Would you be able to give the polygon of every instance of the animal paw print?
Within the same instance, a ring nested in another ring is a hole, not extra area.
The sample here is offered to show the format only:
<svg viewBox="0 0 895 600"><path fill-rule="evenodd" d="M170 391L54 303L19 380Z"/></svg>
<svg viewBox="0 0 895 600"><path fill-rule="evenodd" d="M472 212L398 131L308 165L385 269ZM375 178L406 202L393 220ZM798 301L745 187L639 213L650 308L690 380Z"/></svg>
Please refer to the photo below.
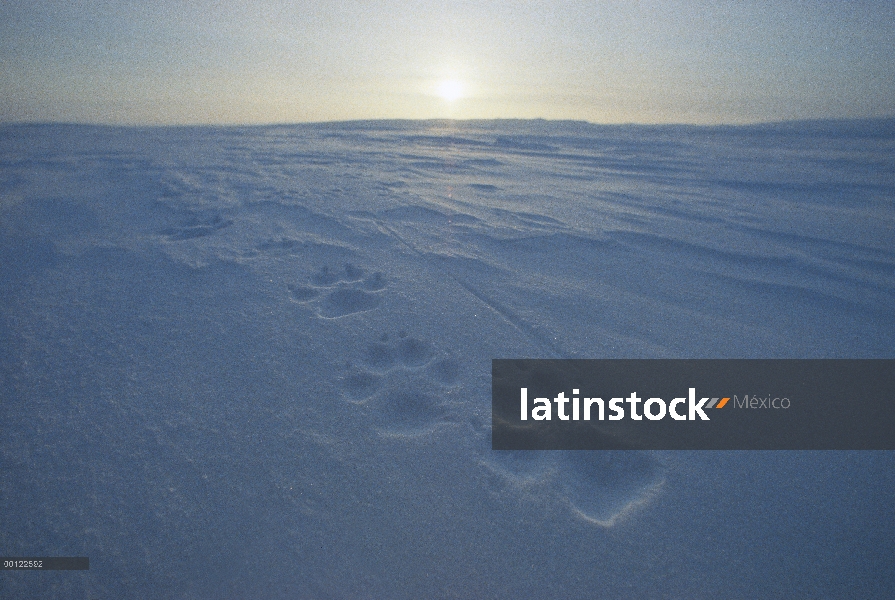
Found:
<svg viewBox="0 0 895 600"><path fill-rule="evenodd" d="M326 265L310 277L310 285L290 285L289 289L293 300L299 303L313 303L319 317L331 319L371 310L379 306L381 300L378 293L387 287L383 274L378 272L367 275L364 269L348 263L339 271L332 270Z"/></svg>
<svg viewBox="0 0 895 600"><path fill-rule="evenodd" d="M443 395L459 381L460 364L452 358L437 357L436 349L429 343L402 333L394 340L386 334L367 347L354 371L341 378L348 401L368 409L370 421L379 433L389 436L419 436L432 430L440 423L446 420L447 410L443 402Z"/></svg>
<svg viewBox="0 0 895 600"><path fill-rule="evenodd" d="M404 367L408 368L425 366L432 358L434 352L428 343L406 335L403 331L396 342L390 342L387 334L383 335L379 342L369 345L362 361L369 367L378 371L387 371L397 367Z"/></svg>
<svg viewBox="0 0 895 600"><path fill-rule="evenodd" d="M653 452L645 451L566 451L560 455L560 468L555 476L561 492L567 499L574 513L592 523L603 526L611 526L615 521L646 501L658 492L665 479L665 467Z"/></svg>
<svg viewBox="0 0 895 600"><path fill-rule="evenodd" d="M648 451L567 451L548 453L533 451L489 451L485 463L489 469L520 487L539 488L549 496L565 503L577 517L595 525L608 527L659 493L665 479L666 467L658 454Z"/></svg>
<svg viewBox="0 0 895 600"><path fill-rule="evenodd" d="M397 368L412 369L418 369L425 368L426 376L438 384L449 387L457 385L459 381L460 371L460 364L455 359L447 357L436 358L436 350L431 344L407 335L406 332L401 332L396 340L390 342L388 334L384 334L379 341L368 346L362 359L363 364L374 371L387 372Z"/></svg>

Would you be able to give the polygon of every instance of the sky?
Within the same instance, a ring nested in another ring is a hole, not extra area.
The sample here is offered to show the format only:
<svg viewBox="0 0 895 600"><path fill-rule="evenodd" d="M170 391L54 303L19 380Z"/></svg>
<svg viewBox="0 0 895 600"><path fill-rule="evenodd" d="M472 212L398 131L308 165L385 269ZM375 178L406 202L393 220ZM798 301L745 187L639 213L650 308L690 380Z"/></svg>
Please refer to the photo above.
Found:
<svg viewBox="0 0 895 600"><path fill-rule="evenodd" d="M350 0L339 2L264 0L0 1L0 122L73 122L119 124L240 124L335 121L363 119L490 118L576 119L599 123L746 123L797 119L895 117L895 3L858 1L670 1Z"/></svg>

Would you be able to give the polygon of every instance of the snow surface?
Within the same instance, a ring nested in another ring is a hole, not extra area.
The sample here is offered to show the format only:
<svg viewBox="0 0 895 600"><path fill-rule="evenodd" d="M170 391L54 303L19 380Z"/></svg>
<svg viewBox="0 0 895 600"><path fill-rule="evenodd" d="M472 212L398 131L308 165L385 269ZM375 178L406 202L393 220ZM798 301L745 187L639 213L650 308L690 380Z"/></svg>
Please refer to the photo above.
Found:
<svg viewBox="0 0 895 600"><path fill-rule="evenodd" d="M615 126L543 121L373 122L234 128L113 128L66 125L0 126L0 555L90 556L90 572L0 572L2 597L191 598L890 598L895 596L895 453L885 452L494 452L490 450L490 362L492 358L893 357L895 337L895 120L706 128Z"/></svg>

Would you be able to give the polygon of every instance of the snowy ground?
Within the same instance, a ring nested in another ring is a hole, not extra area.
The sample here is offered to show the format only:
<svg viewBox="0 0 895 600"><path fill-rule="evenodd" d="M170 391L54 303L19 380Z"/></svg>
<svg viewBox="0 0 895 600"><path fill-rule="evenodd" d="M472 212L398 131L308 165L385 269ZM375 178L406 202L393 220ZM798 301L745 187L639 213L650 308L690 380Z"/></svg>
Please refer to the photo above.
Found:
<svg viewBox="0 0 895 600"><path fill-rule="evenodd" d="M893 357L895 347L895 121L800 123L745 128L603 127L578 123L510 121L506 122L383 122L241 128L115 128L51 125L0 127L0 555L90 556L90 572L1 573L0 596L215 598L891 598L895 593L895 455L891 453L598 453L499 453L489 450L491 358Z"/></svg>

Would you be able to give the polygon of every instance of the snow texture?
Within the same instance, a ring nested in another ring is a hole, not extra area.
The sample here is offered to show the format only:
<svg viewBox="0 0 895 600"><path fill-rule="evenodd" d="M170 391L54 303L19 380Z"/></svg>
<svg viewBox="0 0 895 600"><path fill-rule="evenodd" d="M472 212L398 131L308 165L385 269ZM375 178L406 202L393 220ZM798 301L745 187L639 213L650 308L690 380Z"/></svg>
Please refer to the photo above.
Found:
<svg viewBox="0 0 895 600"><path fill-rule="evenodd" d="M90 556L89 572L0 573L2 597L195 598L618 598L894 597L894 453L500 452L490 451L490 362L492 358L892 358L895 336L895 121L879 120L711 128L618 126L543 121L373 122L234 128L114 128L66 125L0 126L0 555Z"/></svg>

